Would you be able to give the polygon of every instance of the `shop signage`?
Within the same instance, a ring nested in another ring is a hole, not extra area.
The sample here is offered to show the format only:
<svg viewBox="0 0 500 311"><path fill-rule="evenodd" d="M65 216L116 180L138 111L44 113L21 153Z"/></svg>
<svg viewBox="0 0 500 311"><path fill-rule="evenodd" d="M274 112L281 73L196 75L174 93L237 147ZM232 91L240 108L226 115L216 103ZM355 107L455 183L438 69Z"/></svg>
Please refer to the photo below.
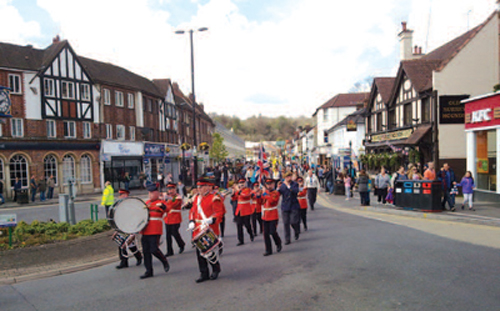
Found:
<svg viewBox="0 0 500 311"><path fill-rule="evenodd" d="M495 95L467 102L466 101L465 108L465 128L468 129L495 126L500 126L500 94Z"/></svg>
<svg viewBox="0 0 500 311"><path fill-rule="evenodd" d="M15 214L7 214L3 215L0 215L0 228L7 227L13 227L17 225L17 215Z"/></svg>
<svg viewBox="0 0 500 311"><path fill-rule="evenodd" d="M130 156L143 156L143 143L124 142L106 141L102 141L102 153L107 155Z"/></svg>
<svg viewBox="0 0 500 311"><path fill-rule="evenodd" d="M145 143L144 146L144 156L147 157L164 157L165 155L165 145L163 144L159 144Z"/></svg>
<svg viewBox="0 0 500 311"><path fill-rule="evenodd" d="M469 98L469 95L460 95L456 96L440 96L439 99L439 118L440 124L464 124L464 107L461 101L465 99Z"/></svg>
<svg viewBox="0 0 500 311"><path fill-rule="evenodd" d="M412 129L405 129L407 130L396 131L388 133L380 134L371 136L371 142L378 142L389 141L405 139L409 137L412 133Z"/></svg>
<svg viewBox="0 0 500 311"><path fill-rule="evenodd" d="M355 121L353 120L349 120L346 125L347 131L357 131L357 125Z"/></svg>

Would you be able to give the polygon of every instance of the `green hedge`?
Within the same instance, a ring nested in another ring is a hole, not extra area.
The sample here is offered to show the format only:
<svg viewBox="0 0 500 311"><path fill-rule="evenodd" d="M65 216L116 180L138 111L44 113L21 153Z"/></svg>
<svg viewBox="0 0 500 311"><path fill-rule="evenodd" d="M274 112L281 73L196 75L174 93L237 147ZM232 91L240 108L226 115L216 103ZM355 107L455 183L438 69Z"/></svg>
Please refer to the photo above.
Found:
<svg viewBox="0 0 500 311"><path fill-rule="evenodd" d="M23 221L19 222L13 231L13 243L12 248L16 248L44 244L54 241L58 241L72 239L82 236L87 236L106 231L111 229L106 219L102 219L95 222L89 219L78 222L75 226L65 222L57 223L53 221L47 222L41 222L34 220L30 225ZM0 250L10 249L8 239L8 228L2 228L0 237Z"/></svg>

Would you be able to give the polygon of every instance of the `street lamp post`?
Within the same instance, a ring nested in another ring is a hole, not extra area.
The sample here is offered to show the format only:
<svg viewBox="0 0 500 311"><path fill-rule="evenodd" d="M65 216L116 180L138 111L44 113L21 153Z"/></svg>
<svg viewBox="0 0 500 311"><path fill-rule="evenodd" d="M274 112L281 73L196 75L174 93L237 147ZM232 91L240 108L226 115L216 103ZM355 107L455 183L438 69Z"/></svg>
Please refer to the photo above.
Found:
<svg viewBox="0 0 500 311"><path fill-rule="evenodd" d="M349 141L349 162L350 160L349 165L349 174L351 174L352 170L352 141Z"/></svg>
<svg viewBox="0 0 500 311"><path fill-rule="evenodd" d="M194 58L193 39L193 35L195 31L201 32L209 30L207 27L203 27L196 30L192 29L188 30L190 38L190 49L191 71L191 91L192 95L193 115L193 162L194 160L193 167L194 172L193 177L193 184L196 185L197 179L197 155L196 150L197 146L196 125L196 100L195 93L194 70ZM183 30L175 31L175 34L184 34L187 32Z"/></svg>

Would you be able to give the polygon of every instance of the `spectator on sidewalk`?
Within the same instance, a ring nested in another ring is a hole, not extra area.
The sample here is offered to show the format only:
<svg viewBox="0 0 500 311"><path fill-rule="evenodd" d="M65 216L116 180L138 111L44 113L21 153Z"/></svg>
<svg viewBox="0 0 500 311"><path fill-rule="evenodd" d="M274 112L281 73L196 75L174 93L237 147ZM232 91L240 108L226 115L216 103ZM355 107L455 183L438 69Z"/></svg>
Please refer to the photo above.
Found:
<svg viewBox="0 0 500 311"><path fill-rule="evenodd" d="M40 193L40 201L45 201L46 183L45 178L46 177L42 176L39 181L38 184L38 189Z"/></svg>
<svg viewBox="0 0 500 311"><path fill-rule="evenodd" d="M352 180L350 176L348 175L343 176L343 173L339 173L338 177L342 182L342 179L345 187L345 190L346 200L349 200L351 196L351 182Z"/></svg>
<svg viewBox="0 0 500 311"><path fill-rule="evenodd" d="M33 174L31 177L30 183L31 197L32 202L35 202L35 198L38 185L37 186L36 180L36 176Z"/></svg>
<svg viewBox="0 0 500 311"><path fill-rule="evenodd" d="M0 198L1 202L0 204L4 204L5 202L4 196L3 195L4 185L2 181L0 179Z"/></svg>
<svg viewBox="0 0 500 311"><path fill-rule="evenodd" d="M368 186L369 182L369 178L365 171L366 170L361 170L358 177L357 183L359 194L360 194L361 206L368 206L370 201L369 197Z"/></svg>
<svg viewBox="0 0 500 311"><path fill-rule="evenodd" d="M377 195L378 199L378 203L386 204L386 200L388 188L390 188L391 184L390 183L390 179L389 175L386 174L386 170L382 166L380 173L376 176L375 181L375 194Z"/></svg>
<svg viewBox="0 0 500 311"><path fill-rule="evenodd" d="M473 206L473 192L475 188L475 185L474 180L470 171L467 171L464 177L462 178L460 183L456 184L456 186L461 187L462 187L462 190L464 198L463 205L462 203L461 209L464 210L464 207L467 202L469 206L469 210L475 211L474 207Z"/></svg>
<svg viewBox="0 0 500 311"><path fill-rule="evenodd" d="M428 167L424 172L424 179L427 180L432 180L430 181L436 180L436 174L434 166L434 162L430 162L428 163Z"/></svg>
<svg viewBox="0 0 500 311"><path fill-rule="evenodd" d="M48 192L47 193L47 199L51 199L53 198L53 194L55 186L55 180L53 175L50 175L49 179L47 181Z"/></svg>
<svg viewBox="0 0 500 311"><path fill-rule="evenodd" d="M393 175L391 179L391 188L394 189L397 181L401 181L408 180L408 179L405 173L405 168L402 166L400 166L398 170ZM393 191L394 198L393 200L393 204L396 205L397 198L397 194L396 191Z"/></svg>
<svg viewBox="0 0 500 311"><path fill-rule="evenodd" d="M13 187L12 187L14 191L14 202L17 202L19 192L20 192L22 188L22 184L18 177L16 177L15 180Z"/></svg>
<svg viewBox="0 0 500 311"><path fill-rule="evenodd" d="M441 205L443 210L446 210L445 204L448 203L449 207L450 207L450 211L454 212L455 210L454 206L455 200L455 196L450 193L452 186L456 181L455 173L450 167L448 163L444 163L439 173L439 181L441 181L443 193L443 197Z"/></svg>
<svg viewBox="0 0 500 311"><path fill-rule="evenodd" d="M316 201L317 197L317 194L320 188L320 183L317 176L313 174L313 170L309 168L308 173L309 174L305 177L305 181L304 185L307 190L307 196L309 204L311 210L314 210L314 205Z"/></svg>
<svg viewBox="0 0 500 311"><path fill-rule="evenodd" d="M130 184L131 178L130 174L128 173L130 172L125 172L124 179L124 189L128 191L129 191Z"/></svg>
<svg viewBox="0 0 500 311"><path fill-rule="evenodd" d="M320 184L320 186L324 187L325 183L324 185L324 170L323 166L320 166L318 170L318 177Z"/></svg>

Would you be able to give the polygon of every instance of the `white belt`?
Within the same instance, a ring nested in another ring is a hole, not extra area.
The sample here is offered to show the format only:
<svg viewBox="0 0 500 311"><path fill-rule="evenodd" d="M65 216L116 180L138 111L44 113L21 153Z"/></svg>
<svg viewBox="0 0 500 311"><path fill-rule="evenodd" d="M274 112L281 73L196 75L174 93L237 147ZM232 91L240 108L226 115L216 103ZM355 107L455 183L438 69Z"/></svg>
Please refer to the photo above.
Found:
<svg viewBox="0 0 500 311"><path fill-rule="evenodd" d="M277 207L267 208L262 208L263 211L270 211L275 210L279 207L275 206Z"/></svg>
<svg viewBox="0 0 500 311"><path fill-rule="evenodd" d="M170 213L181 213L181 210L172 210L170 211L168 212Z"/></svg>
<svg viewBox="0 0 500 311"><path fill-rule="evenodd" d="M163 219L161 218L156 217L152 217L148 219L150 220L154 220L163 221Z"/></svg>
<svg viewBox="0 0 500 311"><path fill-rule="evenodd" d="M238 204L247 204L251 203L251 201L238 201Z"/></svg>
<svg viewBox="0 0 500 311"><path fill-rule="evenodd" d="M306 199L305 195L304 197L297 197L297 199Z"/></svg>

